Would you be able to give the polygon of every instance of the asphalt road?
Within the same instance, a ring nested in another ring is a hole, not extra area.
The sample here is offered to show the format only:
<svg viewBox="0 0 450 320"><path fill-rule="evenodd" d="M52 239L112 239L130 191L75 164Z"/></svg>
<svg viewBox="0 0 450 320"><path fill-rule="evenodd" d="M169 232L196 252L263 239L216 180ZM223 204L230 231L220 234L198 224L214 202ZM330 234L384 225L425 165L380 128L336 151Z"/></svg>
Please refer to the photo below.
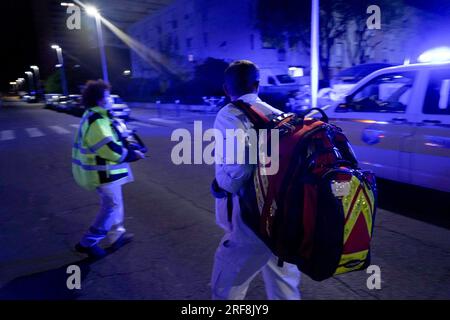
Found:
<svg viewBox="0 0 450 320"><path fill-rule="evenodd" d="M177 119L169 112L159 119L155 111L138 109L132 112L138 120L131 123L138 131L149 148L149 157L133 165L136 181L124 187L127 228L136 235L136 241L99 261L91 263L72 249L94 217L98 206L97 195L83 190L75 184L71 175L71 146L79 118L43 109L42 105L4 104L0 109L0 299L210 299L210 276L214 252L223 232L215 225L213 210L214 202L209 193L209 184L213 176L213 166L204 165L173 165L171 159L171 149L176 144L169 139L174 128L185 127L192 130L194 120L202 120L205 129L213 123L213 115L184 112ZM304 276L301 285L303 299L450 299L450 230L442 227L385 210L379 209L374 233L372 263L381 267L381 289L369 290L366 285L368 273L357 272L340 276L318 283ZM81 290L67 290L66 285L66 267L73 264L80 265L83 279ZM248 294L248 299L265 299L263 282L259 276L252 284Z"/></svg>

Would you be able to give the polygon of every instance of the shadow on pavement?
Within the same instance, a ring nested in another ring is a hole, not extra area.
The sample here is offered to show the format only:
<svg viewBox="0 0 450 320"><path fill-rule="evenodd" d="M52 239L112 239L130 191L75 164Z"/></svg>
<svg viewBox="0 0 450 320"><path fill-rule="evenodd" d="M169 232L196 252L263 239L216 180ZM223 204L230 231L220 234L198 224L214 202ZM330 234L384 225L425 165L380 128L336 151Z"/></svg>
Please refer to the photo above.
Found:
<svg viewBox="0 0 450 320"><path fill-rule="evenodd" d="M377 179L378 185L378 204L380 208L408 217L431 224L450 230L450 221L449 217L450 209L450 202L449 193L444 192L401 183L383 179Z"/></svg>
<svg viewBox="0 0 450 320"><path fill-rule="evenodd" d="M77 299L80 290L69 290L67 287L67 280L71 273L67 273L68 266L72 265L76 265L80 268L81 274L81 284L90 271L90 265L97 260L86 258L82 260L72 262L58 268L20 277L13 280L8 283L0 289L0 300L72 300Z"/></svg>

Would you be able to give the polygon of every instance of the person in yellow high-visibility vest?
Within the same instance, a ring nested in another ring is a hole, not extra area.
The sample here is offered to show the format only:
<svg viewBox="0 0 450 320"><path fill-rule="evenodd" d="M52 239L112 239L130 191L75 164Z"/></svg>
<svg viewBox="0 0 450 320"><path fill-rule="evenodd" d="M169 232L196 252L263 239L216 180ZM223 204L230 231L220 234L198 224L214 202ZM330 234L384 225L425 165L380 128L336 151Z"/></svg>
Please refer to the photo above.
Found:
<svg viewBox="0 0 450 320"><path fill-rule="evenodd" d="M122 193L122 185L134 180L129 163L145 157L141 152L128 148L122 142L118 134L112 126L112 118L109 111L112 105L109 85L101 80L88 82L83 92L83 103L86 109L77 132L72 152L72 171L75 181L82 187L88 190L96 190L100 197L101 207L92 225L75 247L78 252L87 254L91 257L98 258L105 256L107 252L97 244L103 239L108 238L111 248L116 249L132 240L133 235L125 231L124 224L124 211Z"/></svg>

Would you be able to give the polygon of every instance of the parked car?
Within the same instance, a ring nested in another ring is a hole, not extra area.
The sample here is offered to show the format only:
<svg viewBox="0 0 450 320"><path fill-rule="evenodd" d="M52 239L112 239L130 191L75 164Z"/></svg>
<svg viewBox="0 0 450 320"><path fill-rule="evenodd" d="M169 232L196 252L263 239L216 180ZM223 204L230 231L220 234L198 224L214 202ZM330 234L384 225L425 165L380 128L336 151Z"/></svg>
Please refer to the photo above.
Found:
<svg viewBox="0 0 450 320"><path fill-rule="evenodd" d="M66 103L66 112L77 116L82 116L85 110L85 108L82 104L82 97L81 95L77 95L71 94L73 95L69 95L69 99Z"/></svg>
<svg viewBox="0 0 450 320"><path fill-rule="evenodd" d="M23 95L22 98L23 101L29 103L37 103L38 101L36 94L33 91L32 93Z"/></svg>
<svg viewBox="0 0 450 320"><path fill-rule="evenodd" d="M59 112L65 112L68 108L68 103L70 99L69 96L60 95L55 103L54 109Z"/></svg>
<svg viewBox="0 0 450 320"><path fill-rule="evenodd" d="M350 90L361 80L365 77L374 72L378 70L392 66L392 64L382 63L368 63L354 66L343 70L336 74L330 81L330 87L329 96L330 100L335 101L341 101Z"/></svg>
<svg viewBox="0 0 450 320"><path fill-rule="evenodd" d="M327 109L327 113L335 124L342 128L352 144L362 167L374 171L379 177L410 184L450 192L450 62L438 64L415 64L385 68L377 71L366 77L350 90L343 103L337 103Z"/></svg>
<svg viewBox="0 0 450 320"><path fill-rule="evenodd" d="M59 96L62 94L52 93L50 94L45 94L45 106L48 108L52 108L56 106L56 101L57 103Z"/></svg>
<svg viewBox="0 0 450 320"><path fill-rule="evenodd" d="M112 112L114 116L120 118L125 119L129 119L130 114L131 110L125 102L117 95L110 95L113 100Z"/></svg>

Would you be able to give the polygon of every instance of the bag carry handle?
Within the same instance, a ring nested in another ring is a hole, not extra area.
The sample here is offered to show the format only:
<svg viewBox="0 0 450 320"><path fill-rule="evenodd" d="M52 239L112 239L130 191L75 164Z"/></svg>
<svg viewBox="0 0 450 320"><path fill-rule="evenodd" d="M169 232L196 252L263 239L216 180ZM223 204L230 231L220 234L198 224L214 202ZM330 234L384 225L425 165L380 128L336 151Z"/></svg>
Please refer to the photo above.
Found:
<svg viewBox="0 0 450 320"><path fill-rule="evenodd" d="M327 123L329 122L329 119L324 110L323 110L319 108L311 108L307 110L303 112L302 111L301 117L304 118L311 112L314 111L318 111L322 116L321 121Z"/></svg>

